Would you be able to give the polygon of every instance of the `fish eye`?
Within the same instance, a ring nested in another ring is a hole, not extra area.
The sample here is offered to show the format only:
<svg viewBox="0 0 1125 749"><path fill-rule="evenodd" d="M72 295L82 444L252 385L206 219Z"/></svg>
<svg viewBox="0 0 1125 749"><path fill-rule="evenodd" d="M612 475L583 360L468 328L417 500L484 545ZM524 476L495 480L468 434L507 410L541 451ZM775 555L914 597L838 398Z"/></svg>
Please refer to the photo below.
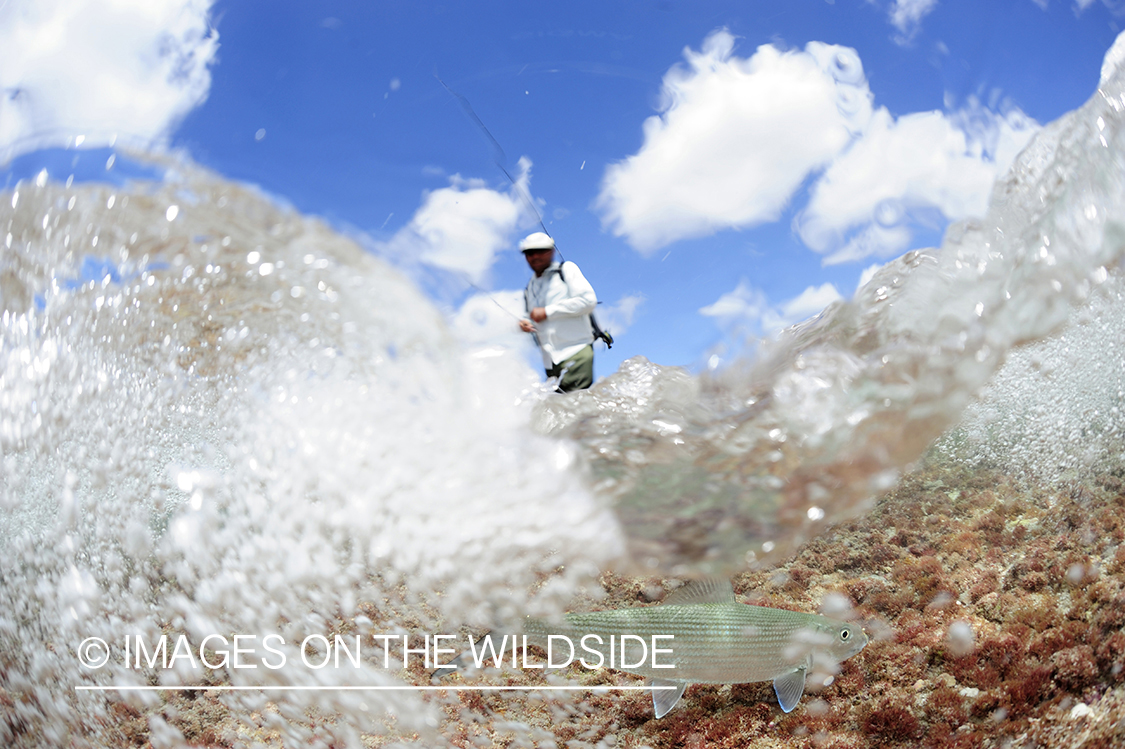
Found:
<svg viewBox="0 0 1125 749"><path fill-rule="evenodd" d="M840 633L840 639L845 641L849 639L850 635L850 631L847 629L843 629Z"/></svg>

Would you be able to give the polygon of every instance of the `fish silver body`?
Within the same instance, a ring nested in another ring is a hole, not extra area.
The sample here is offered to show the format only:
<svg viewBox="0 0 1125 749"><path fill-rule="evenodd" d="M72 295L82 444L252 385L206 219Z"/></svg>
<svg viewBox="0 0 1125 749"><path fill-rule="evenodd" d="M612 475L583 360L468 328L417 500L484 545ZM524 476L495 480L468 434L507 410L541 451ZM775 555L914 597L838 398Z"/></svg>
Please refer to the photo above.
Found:
<svg viewBox="0 0 1125 749"><path fill-rule="evenodd" d="M649 678L655 715L658 719L674 708L689 683L732 684L771 680L781 708L787 713L796 707L804 691L807 673L817 671L833 674L840 662L859 653L869 640L859 625L812 614L738 603L729 581L709 579L689 582L668 596L662 605L568 614L558 624L529 618L523 623L527 641L550 651L551 635L568 639L576 659L599 654L603 665ZM456 666L435 671L435 677L456 670ZM659 646L659 658L651 651Z"/></svg>
<svg viewBox="0 0 1125 749"><path fill-rule="evenodd" d="M529 641L545 649L548 635L564 635L576 645L578 657L586 650L599 652L610 663L610 637L614 639L617 651L613 653L615 668L646 677L697 683L730 684L772 680L799 669L811 669L817 657L835 664L857 654L868 642L860 626L816 615L731 602L641 607L566 615L562 626L531 619L524 624ZM659 640L660 657L645 657L642 647L651 650L654 635L673 637ZM621 653L621 635L636 635L644 644L628 638ZM655 668L654 662L661 666L668 664L673 668ZM596 634L598 639L582 637Z"/></svg>

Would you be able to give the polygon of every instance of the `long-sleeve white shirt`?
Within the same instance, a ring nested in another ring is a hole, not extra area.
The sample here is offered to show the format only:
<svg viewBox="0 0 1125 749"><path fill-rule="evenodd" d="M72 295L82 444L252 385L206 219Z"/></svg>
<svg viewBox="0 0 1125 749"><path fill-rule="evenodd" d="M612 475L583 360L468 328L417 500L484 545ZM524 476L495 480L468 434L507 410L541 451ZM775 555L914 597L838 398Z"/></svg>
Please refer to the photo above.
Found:
<svg viewBox="0 0 1125 749"><path fill-rule="evenodd" d="M595 310L597 299L594 290L575 263L567 261L563 264L553 263L539 276L532 277L526 289L525 299L528 312L537 307L543 307L547 316L546 320L536 323L538 341L544 361L544 367L548 369L579 352L583 347L592 343L594 338L589 316Z"/></svg>

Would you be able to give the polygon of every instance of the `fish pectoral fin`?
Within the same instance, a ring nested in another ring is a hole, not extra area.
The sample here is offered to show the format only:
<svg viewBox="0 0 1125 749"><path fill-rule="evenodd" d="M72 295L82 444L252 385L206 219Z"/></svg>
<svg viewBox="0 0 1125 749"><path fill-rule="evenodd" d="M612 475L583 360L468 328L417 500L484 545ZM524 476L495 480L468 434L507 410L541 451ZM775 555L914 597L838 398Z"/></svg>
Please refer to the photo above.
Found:
<svg viewBox="0 0 1125 749"><path fill-rule="evenodd" d="M778 677L774 680L773 684L781 709L787 713L793 710L799 702L804 690L806 678L806 670L801 668Z"/></svg>
<svg viewBox="0 0 1125 749"><path fill-rule="evenodd" d="M655 717L659 719L668 713L681 698L687 686L687 682L662 679L652 679L649 685L652 689L652 695Z"/></svg>

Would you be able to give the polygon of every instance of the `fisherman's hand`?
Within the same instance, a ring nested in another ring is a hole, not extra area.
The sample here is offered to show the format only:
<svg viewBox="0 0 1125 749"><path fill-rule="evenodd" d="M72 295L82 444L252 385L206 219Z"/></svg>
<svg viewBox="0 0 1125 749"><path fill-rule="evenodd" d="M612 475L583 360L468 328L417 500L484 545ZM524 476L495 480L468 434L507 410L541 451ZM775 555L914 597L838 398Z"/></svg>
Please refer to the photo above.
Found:
<svg viewBox="0 0 1125 749"><path fill-rule="evenodd" d="M524 319L520 319L519 324L520 330L526 333L530 333L535 332L536 328L530 320Z"/></svg>
<svg viewBox="0 0 1125 749"><path fill-rule="evenodd" d="M531 310L530 315L531 319L536 322L544 322L547 318L547 314L544 307L538 307Z"/></svg>

